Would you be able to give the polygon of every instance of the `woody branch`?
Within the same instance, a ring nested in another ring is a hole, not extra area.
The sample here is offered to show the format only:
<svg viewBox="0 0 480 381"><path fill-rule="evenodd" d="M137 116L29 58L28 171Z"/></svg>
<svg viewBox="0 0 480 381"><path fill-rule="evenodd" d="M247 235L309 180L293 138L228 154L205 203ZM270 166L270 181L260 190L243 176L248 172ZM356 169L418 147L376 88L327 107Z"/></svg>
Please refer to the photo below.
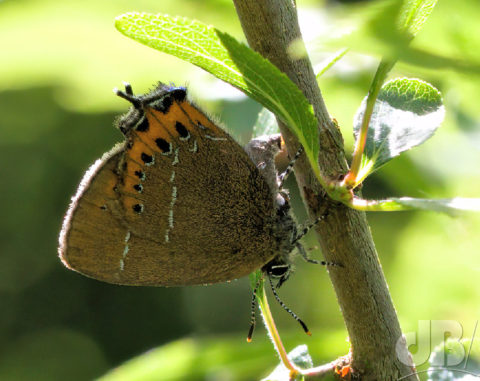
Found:
<svg viewBox="0 0 480 381"><path fill-rule="evenodd" d="M412 367L403 364L398 358L395 348L401 332L398 320L381 267L364 213L353 210L328 199L316 179L306 160L299 160L296 165L295 175L311 218L317 217L328 207L329 214L325 221L319 224L316 231L319 242L326 260L343 264L344 268L332 268L329 273L344 319L352 347L350 360L354 371L361 373L364 380L394 380L412 373ZM347 171L342 135L332 122L321 94L309 58L294 59L289 56L288 47L292 42L301 40L295 4L290 0L233 0L250 47L267 58L288 76L300 89L314 107L320 138L320 154L318 160L321 171L333 181L340 179ZM283 123L279 121L280 129L286 141L288 152L295 153L298 148L298 142ZM405 380L417 380L417 376L410 376Z"/></svg>

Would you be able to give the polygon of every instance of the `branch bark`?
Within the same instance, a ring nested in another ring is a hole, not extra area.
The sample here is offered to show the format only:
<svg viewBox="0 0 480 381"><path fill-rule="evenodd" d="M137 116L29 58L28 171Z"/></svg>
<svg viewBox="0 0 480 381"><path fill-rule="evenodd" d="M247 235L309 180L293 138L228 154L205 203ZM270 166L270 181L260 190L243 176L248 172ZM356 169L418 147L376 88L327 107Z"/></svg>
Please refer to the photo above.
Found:
<svg viewBox="0 0 480 381"><path fill-rule="evenodd" d="M418 380L417 376L411 375L415 370L413 365L409 366L400 361L396 349L401 333L400 327L364 213L356 211L329 199L318 183L308 163L301 159L296 162L295 175L311 218L321 215L326 207L329 213L325 221L319 224L316 230L320 245L326 260L344 264L344 268L336 267L330 269L329 274L334 287L349 335L352 350L351 367L365 380ZM332 180L338 180L347 173L347 167L341 133L332 122L317 84L311 63L308 59L292 59L288 53L288 48L292 42L302 41L298 23L296 7L292 0L233 0L250 47L267 58L288 76L302 91L313 106L319 123L320 145L319 165L322 173ZM299 143L284 124L278 121L289 152L297 152ZM405 360L407 351L403 340L398 346Z"/></svg>

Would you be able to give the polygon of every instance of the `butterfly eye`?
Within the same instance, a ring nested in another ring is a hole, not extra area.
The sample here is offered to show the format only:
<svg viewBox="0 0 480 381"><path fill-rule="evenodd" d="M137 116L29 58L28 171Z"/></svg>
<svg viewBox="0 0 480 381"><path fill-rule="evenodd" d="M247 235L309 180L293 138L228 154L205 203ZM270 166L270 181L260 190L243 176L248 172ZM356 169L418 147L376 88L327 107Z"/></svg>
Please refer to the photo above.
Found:
<svg viewBox="0 0 480 381"><path fill-rule="evenodd" d="M290 270L290 266L286 264L284 265L278 265L270 267L268 273L275 278L280 278L286 275Z"/></svg>

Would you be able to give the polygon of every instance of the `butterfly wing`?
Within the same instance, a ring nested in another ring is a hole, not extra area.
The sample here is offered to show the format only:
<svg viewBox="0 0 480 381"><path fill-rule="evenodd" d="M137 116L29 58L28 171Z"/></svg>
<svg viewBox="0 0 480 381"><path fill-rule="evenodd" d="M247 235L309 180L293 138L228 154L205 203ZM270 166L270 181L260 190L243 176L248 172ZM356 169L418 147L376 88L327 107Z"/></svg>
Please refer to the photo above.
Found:
<svg viewBox="0 0 480 381"><path fill-rule="evenodd" d="M275 216L271 189L241 146L179 93L170 91L154 97L137 117L135 126L124 128L127 140L125 144L115 148L88 171L67 214L61 236L60 255L67 266L86 275L112 283L132 285L162 285L166 286L215 283L239 278L262 266L274 256L277 245L272 233Z"/></svg>

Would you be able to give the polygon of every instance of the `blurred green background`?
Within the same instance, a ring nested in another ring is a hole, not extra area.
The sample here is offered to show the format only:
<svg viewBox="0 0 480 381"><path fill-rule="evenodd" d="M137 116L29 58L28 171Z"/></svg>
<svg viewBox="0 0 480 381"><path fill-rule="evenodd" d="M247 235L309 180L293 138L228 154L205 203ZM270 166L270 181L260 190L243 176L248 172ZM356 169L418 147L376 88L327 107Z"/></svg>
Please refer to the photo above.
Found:
<svg viewBox="0 0 480 381"><path fill-rule="evenodd" d="M56 256L57 239L64 212L83 174L90 164L122 138L113 125L114 118L129 108L125 101L114 96L111 89L129 80L136 92L145 92L158 80L189 86L191 96L210 113L218 116L240 141L247 142L260 106L195 67L133 42L114 30L113 17L132 10L164 13L192 17L243 39L233 5L229 0L99 1L5 0L0 2L0 245L0 380L88 380L98 378L126 361L157 347L128 368L110 374L108 379L189 380L256 380L268 374L278 362L260 323L250 345L245 342L249 323L250 291L247 278L208 287L170 288L131 288L101 283L65 269ZM476 70L457 70L399 63L390 77L416 76L433 84L443 93L447 119L436 135L422 146L399 157L366 181L363 194L367 197L407 196L432 198L480 196L480 77L478 67L480 60L480 3L473 0L441 1L413 45L430 53L478 64ZM480 312L479 216L469 215L454 219L434 213L406 212L367 215L404 332L416 331L419 320L456 320L464 327L464 337L471 337ZM279 292L284 300L308 324L314 335L307 338L294 320L272 302L273 311L288 349L306 342L317 365L348 352L348 339L326 270L298 261L295 275ZM379 58L350 53L319 80L330 114L338 120L345 138L347 153L352 151L352 118L369 86ZM298 1L304 35L316 66L342 45L331 38L343 35L357 23L365 22L373 8L365 3L350 4ZM306 219L301 203L297 202L298 220ZM354 36L375 46L366 33ZM314 237L307 237L306 247L315 247ZM320 259L318 250L311 255Z"/></svg>

